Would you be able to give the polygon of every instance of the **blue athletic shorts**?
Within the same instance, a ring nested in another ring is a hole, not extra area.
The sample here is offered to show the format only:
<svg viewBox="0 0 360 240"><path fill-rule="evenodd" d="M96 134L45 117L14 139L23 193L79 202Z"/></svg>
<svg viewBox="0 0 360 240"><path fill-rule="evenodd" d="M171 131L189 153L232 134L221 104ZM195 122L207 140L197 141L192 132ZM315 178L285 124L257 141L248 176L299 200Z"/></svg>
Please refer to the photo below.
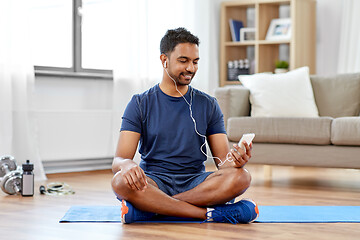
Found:
<svg viewBox="0 0 360 240"><path fill-rule="evenodd" d="M153 172L145 172L145 174L155 182L159 188L161 190L168 195L171 196L187 191L194 188L203 182L209 175L214 172L204 172L192 174L172 174Z"/></svg>

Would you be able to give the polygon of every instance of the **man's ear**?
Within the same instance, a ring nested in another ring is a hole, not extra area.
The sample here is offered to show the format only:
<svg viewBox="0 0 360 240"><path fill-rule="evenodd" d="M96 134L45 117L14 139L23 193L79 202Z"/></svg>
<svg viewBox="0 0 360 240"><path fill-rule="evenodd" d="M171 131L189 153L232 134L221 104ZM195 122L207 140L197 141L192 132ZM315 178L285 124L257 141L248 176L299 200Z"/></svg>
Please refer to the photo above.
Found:
<svg viewBox="0 0 360 240"><path fill-rule="evenodd" d="M168 67L167 66L167 58L166 54L161 54L160 57L160 59L164 68Z"/></svg>

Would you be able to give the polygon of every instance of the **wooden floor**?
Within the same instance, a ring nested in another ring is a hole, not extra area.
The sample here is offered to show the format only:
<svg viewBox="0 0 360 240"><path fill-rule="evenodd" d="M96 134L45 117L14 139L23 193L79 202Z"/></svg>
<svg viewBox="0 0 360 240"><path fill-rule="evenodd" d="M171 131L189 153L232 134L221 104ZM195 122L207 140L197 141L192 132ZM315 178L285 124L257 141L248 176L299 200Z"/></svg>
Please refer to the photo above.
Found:
<svg viewBox="0 0 360 240"><path fill-rule="evenodd" d="M58 239L162 239L273 239L281 240L298 239L359 239L360 229L360 224L352 223L335 223L303 224L293 223L281 224L259 223L234 225L230 224L211 223L201 224L196 223L178 224L161 224L157 223L124 225L120 223L58 223L70 206L77 205L114 205L119 204L112 192L110 185L112 175L110 171L97 171L93 172L49 175L47 182L59 181L68 183L77 192L73 195L63 196L45 196L36 191L35 197L9 196L0 191L0 239L34 239L38 240L43 239L49 240ZM256 200L259 205L360 205L360 170L281 167L273 167L273 175L271 181L265 180L262 166L247 165L253 177L251 188L242 196ZM37 190L41 183L36 183Z"/></svg>

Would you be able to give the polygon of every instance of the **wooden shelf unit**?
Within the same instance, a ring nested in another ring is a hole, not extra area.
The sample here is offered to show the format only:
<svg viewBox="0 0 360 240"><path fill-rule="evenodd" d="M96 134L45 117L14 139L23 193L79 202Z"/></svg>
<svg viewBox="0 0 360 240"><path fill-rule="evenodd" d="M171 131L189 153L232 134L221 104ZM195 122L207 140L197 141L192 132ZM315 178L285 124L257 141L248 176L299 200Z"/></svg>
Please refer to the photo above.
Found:
<svg viewBox="0 0 360 240"><path fill-rule="evenodd" d="M284 60L279 58L279 48L283 45L288 49L289 55L286 60L289 60L289 70L304 66L309 66L311 74L315 74L316 66L316 0L238 0L240 1L222 2L221 9L220 38L220 86L235 84L240 84L240 81L227 81L227 62L246 58L251 60L253 59L255 63L254 73L269 72L273 72L275 68L275 60ZM282 5L288 6L290 14L292 32L290 40L282 41L272 41L266 40L266 35L272 19L280 18L279 10ZM254 9L255 15L255 41L233 42L231 36L229 24L229 19L241 20L245 27L250 27L247 25L248 17L247 15L250 8ZM254 56L248 56L249 52L253 52ZM248 48L254 48L254 51L248 51Z"/></svg>

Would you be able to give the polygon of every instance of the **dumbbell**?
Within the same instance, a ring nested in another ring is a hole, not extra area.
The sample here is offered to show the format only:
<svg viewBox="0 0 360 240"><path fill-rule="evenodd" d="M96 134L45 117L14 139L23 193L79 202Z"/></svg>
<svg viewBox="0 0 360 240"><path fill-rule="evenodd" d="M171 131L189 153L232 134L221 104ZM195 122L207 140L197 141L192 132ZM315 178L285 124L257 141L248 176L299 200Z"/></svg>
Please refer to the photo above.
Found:
<svg viewBox="0 0 360 240"><path fill-rule="evenodd" d="M5 155L0 158L0 167L1 189L6 193L11 195L16 194L21 192L21 171L17 169L17 165L14 157L13 157L9 155Z"/></svg>

